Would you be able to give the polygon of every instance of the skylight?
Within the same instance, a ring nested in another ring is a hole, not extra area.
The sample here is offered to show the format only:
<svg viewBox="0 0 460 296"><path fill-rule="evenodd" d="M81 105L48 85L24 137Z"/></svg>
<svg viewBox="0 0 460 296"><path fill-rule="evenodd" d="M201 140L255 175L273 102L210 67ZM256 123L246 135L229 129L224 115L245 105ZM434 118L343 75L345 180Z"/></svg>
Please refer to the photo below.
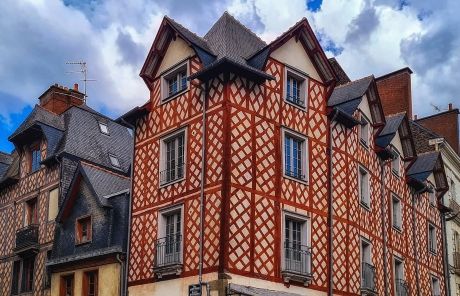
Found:
<svg viewBox="0 0 460 296"><path fill-rule="evenodd" d="M99 126L101 133L108 135L109 134L108 125L106 123L100 122L99 121Z"/></svg>
<svg viewBox="0 0 460 296"><path fill-rule="evenodd" d="M118 159L115 155L111 154L109 154L109 158L112 165L113 166L119 168L120 166L119 160Z"/></svg>

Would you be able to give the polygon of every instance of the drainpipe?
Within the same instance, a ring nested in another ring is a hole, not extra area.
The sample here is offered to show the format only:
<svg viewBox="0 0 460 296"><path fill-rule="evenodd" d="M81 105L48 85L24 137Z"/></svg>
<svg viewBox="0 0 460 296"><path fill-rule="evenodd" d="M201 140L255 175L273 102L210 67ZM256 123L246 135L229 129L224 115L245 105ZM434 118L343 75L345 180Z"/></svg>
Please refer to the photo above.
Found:
<svg viewBox="0 0 460 296"><path fill-rule="evenodd" d="M444 263L443 266L445 286L445 295L449 296L451 295L451 291L449 267L448 257L447 250L447 235L446 222L446 218L444 213L441 213L441 217L442 237L443 246L442 250L443 254L443 259Z"/></svg>
<svg viewBox="0 0 460 296"><path fill-rule="evenodd" d="M388 290L388 272L387 263L386 261L388 260L387 255L387 242L385 225L385 206L386 202L385 193L385 186L384 182L385 172L385 167L386 161L382 160L380 160L381 176L381 220L382 228L383 250L383 257L384 263L383 261L384 283L384 295L389 295Z"/></svg>
<svg viewBox="0 0 460 296"><path fill-rule="evenodd" d="M124 276L124 272L126 268L126 267L120 256L120 254L116 254L116 259L119 263L121 268L120 273L119 279L120 281L120 296L123 296L125 291L124 287L125 287L123 278Z"/></svg>
<svg viewBox="0 0 460 296"><path fill-rule="evenodd" d="M200 228L199 251L199 282L200 288L202 287L203 259L203 251L204 221L204 193L205 181L206 151L205 147L206 143L206 110L208 91L209 91L208 86L208 81L206 81L204 87L203 107L202 118L202 152L201 173L200 196Z"/></svg>
<svg viewBox="0 0 460 296"><path fill-rule="evenodd" d="M328 275L329 277L328 292L328 296L333 296L333 273L332 275L333 269L333 175L332 171L333 167L332 159L333 155L333 146L332 135L333 123L337 116L337 110L333 110L334 114L329 122L329 135L328 139L329 143L328 148L328 160L329 164L328 171L328 179L330 188L328 194L328 235L329 239L328 243L329 255Z"/></svg>
<svg viewBox="0 0 460 296"><path fill-rule="evenodd" d="M122 292L122 296L124 295L128 295L128 273L129 269L130 249L131 228L132 218L132 197L134 182L133 183L134 168L135 142L136 126L129 123L122 118L121 121L126 125L132 129L133 133L133 142L131 162L130 183L130 191L128 195L129 199L128 214L128 225L126 253L126 258L125 267L123 271L124 275L123 279L121 283L123 288Z"/></svg>
<svg viewBox="0 0 460 296"><path fill-rule="evenodd" d="M414 194L412 194L412 224L413 244L413 249L415 262L416 282L417 291L417 295L420 295L420 282L419 267L419 263L417 249L417 244L416 242L417 238L415 230L416 217L415 212L416 211L415 204L415 199L420 197L419 196L420 192L425 189L422 189L422 190L414 192Z"/></svg>

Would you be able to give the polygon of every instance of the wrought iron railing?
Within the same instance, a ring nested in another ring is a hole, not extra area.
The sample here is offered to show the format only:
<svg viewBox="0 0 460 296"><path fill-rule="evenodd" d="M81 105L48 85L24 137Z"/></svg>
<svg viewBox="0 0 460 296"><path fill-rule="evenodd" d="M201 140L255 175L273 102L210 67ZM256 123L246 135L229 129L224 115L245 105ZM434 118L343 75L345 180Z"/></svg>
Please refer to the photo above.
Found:
<svg viewBox="0 0 460 296"><path fill-rule="evenodd" d="M16 233L16 249L22 249L33 245L38 244L39 230L39 226L36 224L32 224L18 230Z"/></svg>
<svg viewBox="0 0 460 296"><path fill-rule="evenodd" d="M286 99L288 101L291 103L292 103L299 106L304 107L305 105L304 99L303 101L300 97L301 96L287 96Z"/></svg>
<svg viewBox="0 0 460 296"><path fill-rule="evenodd" d="M154 267L161 267L169 265L182 264L182 236L178 234L177 235L173 235L158 239L155 244L155 254Z"/></svg>
<svg viewBox="0 0 460 296"><path fill-rule="evenodd" d="M301 169L294 170L290 170L287 168L285 168L285 175L293 178L301 180L305 180L305 175L303 174Z"/></svg>
<svg viewBox="0 0 460 296"><path fill-rule="evenodd" d="M409 295L408 286L406 281L401 279L396 279L395 282L396 296L405 296Z"/></svg>
<svg viewBox="0 0 460 296"><path fill-rule="evenodd" d="M372 265L368 263L362 263L362 279L361 288L366 290L375 291L375 267Z"/></svg>
<svg viewBox="0 0 460 296"><path fill-rule="evenodd" d="M311 247L305 246L295 243L289 241L285 241L284 246L284 271L296 273L302 275L307 275L311 274Z"/></svg>
<svg viewBox="0 0 460 296"><path fill-rule="evenodd" d="M453 266L455 270L457 273L460 272L460 252L455 252L457 251L453 252Z"/></svg>
<svg viewBox="0 0 460 296"><path fill-rule="evenodd" d="M163 185L174 181L180 179L184 177L184 164L182 163L166 169L160 172L160 183Z"/></svg>

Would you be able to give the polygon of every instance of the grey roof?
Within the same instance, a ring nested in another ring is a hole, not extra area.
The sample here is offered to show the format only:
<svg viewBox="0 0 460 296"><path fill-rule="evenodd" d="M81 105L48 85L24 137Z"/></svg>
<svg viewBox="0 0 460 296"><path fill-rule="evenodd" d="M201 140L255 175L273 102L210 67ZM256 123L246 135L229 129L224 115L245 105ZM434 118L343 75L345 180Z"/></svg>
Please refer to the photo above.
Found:
<svg viewBox="0 0 460 296"><path fill-rule="evenodd" d="M376 144L381 147L387 147L393 139L401 124L404 119L405 115L404 113L398 113L400 114L391 115L386 117L386 123L384 127L378 136L376 140Z"/></svg>
<svg viewBox="0 0 460 296"><path fill-rule="evenodd" d="M358 99L364 95L368 89L373 79L375 78L371 75L348 83L340 86L336 87L330 97L328 102L328 106L334 106L348 102L353 100Z"/></svg>
<svg viewBox="0 0 460 296"><path fill-rule="evenodd" d="M244 286L236 284L230 283L228 289L230 293L237 293L241 295L250 296L300 296L300 294L289 293L287 292L283 292L271 290L261 288L257 288L248 286Z"/></svg>
<svg viewBox="0 0 460 296"><path fill-rule="evenodd" d="M165 16L165 17L174 28L175 29L187 40L195 45L212 54L214 54L213 53L212 49L211 49L203 38L192 32L177 22L173 19L167 16Z"/></svg>
<svg viewBox="0 0 460 296"><path fill-rule="evenodd" d="M349 83L350 82L352 82L344 70L338 62L334 57L328 59L329 62L337 78L337 86Z"/></svg>
<svg viewBox="0 0 460 296"><path fill-rule="evenodd" d="M6 173L13 160L12 156L11 155L0 151L0 181Z"/></svg>
<svg viewBox="0 0 460 296"><path fill-rule="evenodd" d="M434 145L429 145L429 140L432 139L438 138L442 138L443 137L412 120L409 121L410 125L411 131L413 135L415 145L417 153L423 153L432 151L436 150Z"/></svg>
<svg viewBox="0 0 460 296"><path fill-rule="evenodd" d="M419 181L424 182L433 171L435 167L439 157L439 152L429 152L423 153L418 155L415 161L409 169L407 175Z"/></svg>
<svg viewBox="0 0 460 296"><path fill-rule="evenodd" d="M129 190L130 186L130 179L126 177L112 173L102 169L82 163L81 168L82 172L94 190L101 204L105 206L109 206L110 202L108 200L110 196L120 194Z"/></svg>
<svg viewBox="0 0 460 296"><path fill-rule="evenodd" d="M64 130L64 124L62 118L51 112L43 108L38 105L37 104L29 115L9 138L10 140L14 138L25 131L32 126L39 123L60 130Z"/></svg>
<svg viewBox="0 0 460 296"><path fill-rule="evenodd" d="M119 246L111 246L113 247L109 247L79 254L73 254L68 256L62 257L54 258L50 260L49 259L45 266L54 266L62 264L71 263L82 260L86 260L118 253L123 253L123 249Z"/></svg>

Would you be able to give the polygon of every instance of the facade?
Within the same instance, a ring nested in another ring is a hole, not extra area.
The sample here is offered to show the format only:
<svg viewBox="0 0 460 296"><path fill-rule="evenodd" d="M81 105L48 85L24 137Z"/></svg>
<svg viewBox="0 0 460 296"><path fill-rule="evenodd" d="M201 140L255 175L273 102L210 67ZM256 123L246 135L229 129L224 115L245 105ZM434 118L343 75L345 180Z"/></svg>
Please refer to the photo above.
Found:
<svg viewBox="0 0 460 296"><path fill-rule="evenodd" d="M84 94L79 92L77 85L71 90L54 84L39 97L39 103L9 139L15 146L15 151L10 155L1 153L0 158L0 228L2 232L0 239L0 295L14 295L18 294L37 295L49 295L51 284L50 268L45 264L53 257L53 245L56 228L55 220L64 197L68 194L69 187L80 162L98 166L120 174L126 174L130 166L132 137L127 129L85 105ZM114 157L119 160L116 168L110 160Z"/></svg>
<svg viewBox="0 0 460 296"><path fill-rule="evenodd" d="M446 295L442 252L443 248L440 200L447 189L442 159L438 152L417 155L407 114L390 115L384 112L375 78L371 76L351 82L335 60L327 60L306 19L300 21L270 44L266 44L226 12L204 37L199 37L169 18L164 19L140 75L150 89L150 99L146 104L127 113L123 118L135 124L135 139L129 251L128 289L130 295L188 295L189 285L203 282L209 295L325 295L329 292L342 295Z"/></svg>

